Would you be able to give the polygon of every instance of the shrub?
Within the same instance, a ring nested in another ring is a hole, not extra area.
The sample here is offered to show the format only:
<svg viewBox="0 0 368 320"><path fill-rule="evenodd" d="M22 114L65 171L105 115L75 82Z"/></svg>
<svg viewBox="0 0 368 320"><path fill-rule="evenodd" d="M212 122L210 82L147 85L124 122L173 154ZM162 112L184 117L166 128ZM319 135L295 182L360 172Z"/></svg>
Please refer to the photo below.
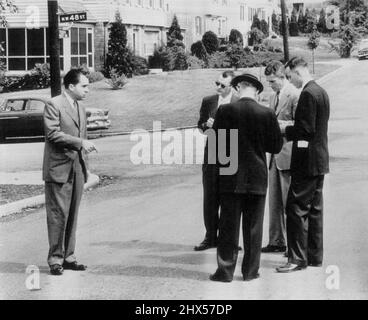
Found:
<svg viewBox="0 0 368 320"><path fill-rule="evenodd" d="M264 33L260 30L256 28L252 28L251 31L248 32L252 45L260 44L265 37Z"/></svg>
<svg viewBox="0 0 368 320"><path fill-rule="evenodd" d="M200 59L193 55L189 55L187 59L188 68L193 70L194 69L202 69L206 67L206 63L201 59Z"/></svg>
<svg viewBox="0 0 368 320"><path fill-rule="evenodd" d="M149 67L152 68L160 68L166 71L168 70L168 63L169 59L167 50L165 46L162 46L160 47L154 51L153 56L152 55L149 59Z"/></svg>
<svg viewBox="0 0 368 320"><path fill-rule="evenodd" d="M90 83L92 83L100 81L106 78L104 76L101 72L97 71L97 72L92 71L94 72L90 72L90 73L87 77Z"/></svg>
<svg viewBox="0 0 368 320"><path fill-rule="evenodd" d="M269 35L269 26L267 22L265 21L267 20L262 19L260 23L260 29L263 33L266 36L264 37L268 37Z"/></svg>
<svg viewBox="0 0 368 320"><path fill-rule="evenodd" d="M175 46L168 48L169 65L170 71L177 70L186 70L188 67L187 59L187 55L185 52L184 48L179 46Z"/></svg>
<svg viewBox="0 0 368 320"><path fill-rule="evenodd" d="M231 66L235 68L236 69L240 67L241 67L241 62L246 54L246 53L242 47L242 46L234 44L234 45L229 46L228 49L226 53L229 59Z"/></svg>
<svg viewBox="0 0 368 320"><path fill-rule="evenodd" d="M242 33L238 30L236 29L232 29L230 32L229 39L229 43L231 44L235 44L241 46L242 48L244 44L243 37Z"/></svg>
<svg viewBox="0 0 368 320"><path fill-rule="evenodd" d="M217 51L218 51L219 47L219 41L217 36L214 32L210 31L208 31L203 35L202 40L202 42L205 48L207 53L211 55L212 54Z"/></svg>
<svg viewBox="0 0 368 320"><path fill-rule="evenodd" d="M114 69L110 69L109 74L109 79L106 80L106 83L110 85L113 90L115 90L122 89L128 82L127 77L123 74L121 74Z"/></svg>
<svg viewBox="0 0 368 320"><path fill-rule="evenodd" d="M231 67L231 62L226 52L216 52L209 56L208 63L208 67L211 68L227 68Z"/></svg>
<svg viewBox="0 0 368 320"><path fill-rule="evenodd" d="M183 47L177 46L170 47L170 48L163 46L154 52L154 55L151 57L149 62L150 68L161 68L165 71L182 70L186 70L188 67L187 60L187 56Z"/></svg>
<svg viewBox="0 0 368 320"><path fill-rule="evenodd" d="M193 43L191 47L191 52L193 56L195 56L200 59L205 60L207 59L207 53L206 49L203 44L202 41L198 41L194 43Z"/></svg>
<svg viewBox="0 0 368 320"><path fill-rule="evenodd" d="M146 59L142 57L133 55L135 56L132 57L133 73L135 75L145 75L149 73L148 63Z"/></svg>

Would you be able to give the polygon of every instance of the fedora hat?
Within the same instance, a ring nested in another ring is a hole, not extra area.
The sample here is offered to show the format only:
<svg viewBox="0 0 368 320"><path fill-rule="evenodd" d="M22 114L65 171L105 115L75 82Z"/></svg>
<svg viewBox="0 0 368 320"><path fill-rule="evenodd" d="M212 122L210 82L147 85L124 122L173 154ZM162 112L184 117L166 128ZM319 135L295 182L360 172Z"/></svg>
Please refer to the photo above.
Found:
<svg viewBox="0 0 368 320"><path fill-rule="evenodd" d="M248 73L245 73L238 76L234 77L231 83L231 86L235 87L234 88L241 82L245 81L253 84L257 89L260 94L262 92L264 88L262 83L259 81L257 77L253 75Z"/></svg>

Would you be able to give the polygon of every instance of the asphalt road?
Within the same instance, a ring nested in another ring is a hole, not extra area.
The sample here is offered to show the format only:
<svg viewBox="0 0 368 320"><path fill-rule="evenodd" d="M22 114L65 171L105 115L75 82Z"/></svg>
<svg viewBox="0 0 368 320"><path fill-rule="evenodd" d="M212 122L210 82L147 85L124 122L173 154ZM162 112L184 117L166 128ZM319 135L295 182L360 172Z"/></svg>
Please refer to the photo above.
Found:
<svg viewBox="0 0 368 320"><path fill-rule="evenodd" d="M241 279L240 266L242 254L240 254L234 280L231 284L214 283L208 280L208 275L216 270L216 253L214 249L201 253L192 251L193 246L201 241L203 236L201 173L200 165L156 165L134 166L129 162L129 153L133 144L126 136L96 140L101 152L90 157L93 172L114 176L115 183L89 192L84 197L79 218L77 253L79 261L88 265L88 271L82 273L66 271L62 277L49 276L46 262L47 240L45 210L41 209L25 216L6 219L0 222L0 299L223 299L368 299L368 293L368 238L367 234L368 148L368 110L366 106L368 99L368 61L361 61L348 69L337 71L324 85L331 98L331 116L329 134L330 139L331 173L326 179L324 192L325 200L325 259L323 268L312 268L292 274L278 274L273 270L286 259L279 255L262 255L260 279L244 283ZM25 169L21 159L23 154L29 170L39 170L43 144L16 145L17 153L8 145L7 153L14 155L7 162L7 170ZM40 290L28 290L26 284L28 275L26 270L32 264L40 269ZM266 245L268 221L266 212L264 240Z"/></svg>

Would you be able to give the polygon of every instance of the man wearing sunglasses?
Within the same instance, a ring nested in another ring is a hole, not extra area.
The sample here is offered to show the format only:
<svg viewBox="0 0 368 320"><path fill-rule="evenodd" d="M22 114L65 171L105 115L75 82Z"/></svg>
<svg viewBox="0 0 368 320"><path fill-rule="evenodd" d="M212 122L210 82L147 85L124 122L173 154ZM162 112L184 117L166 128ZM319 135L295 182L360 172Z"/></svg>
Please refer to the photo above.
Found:
<svg viewBox="0 0 368 320"><path fill-rule="evenodd" d="M203 210L204 222L206 230L206 234L204 239L199 245L194 247L194 251L201 251L216 247L217 243L219 216L218 176L218 170L215 164L209 163L208 158L208 141L205 146L204 159L202 170L203 196ZM208 96L203 99L200 111L200 118L198 122L198 127L204 134L206 130L212 128L217 111L220 105L236 102L238 99L235 95L231 86L231 82L235 76L232 70L223 72L215 83L216 89L216 95Z"/></svg>

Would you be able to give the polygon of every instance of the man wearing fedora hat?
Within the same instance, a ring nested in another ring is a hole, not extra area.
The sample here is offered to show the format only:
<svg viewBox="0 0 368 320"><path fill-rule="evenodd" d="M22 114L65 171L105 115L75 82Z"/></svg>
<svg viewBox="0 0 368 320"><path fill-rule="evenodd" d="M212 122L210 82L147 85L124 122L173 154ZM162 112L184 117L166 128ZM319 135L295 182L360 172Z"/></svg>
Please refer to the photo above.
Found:
<svg viewBox="0 0 368 320"><path fill-rule="evenodd" d="M237 159L230 159L230 163L223 165L219 156L217 162L219 169L219 186L221 213L220 217L217 256L218 267L216 272L209 277L211 281L231 282L237 262L240 220L243 213L243 222L242 226L243 234L244 256L242 266L243 280L248 281L259 277L258 273L260 262L264 211L268 179L268 174L266 158L266 153L279 153L283 143L279 125L274 111L259 104L256 100L257 93L263 92L263 86L256 76L246 73L233 78L232 85L239 93L240 99L236 102L220 106L215 118L214 126L217 136L218 154L223 154L226 149L226 155L234 154L229 143L233 137L234 129L237 136L237 144L235 144ZM232 166L232 161L237 162L237 169L235 173L231 173L225 170ZM226 144L222 137L223 133L226 137Z"/></svg>

